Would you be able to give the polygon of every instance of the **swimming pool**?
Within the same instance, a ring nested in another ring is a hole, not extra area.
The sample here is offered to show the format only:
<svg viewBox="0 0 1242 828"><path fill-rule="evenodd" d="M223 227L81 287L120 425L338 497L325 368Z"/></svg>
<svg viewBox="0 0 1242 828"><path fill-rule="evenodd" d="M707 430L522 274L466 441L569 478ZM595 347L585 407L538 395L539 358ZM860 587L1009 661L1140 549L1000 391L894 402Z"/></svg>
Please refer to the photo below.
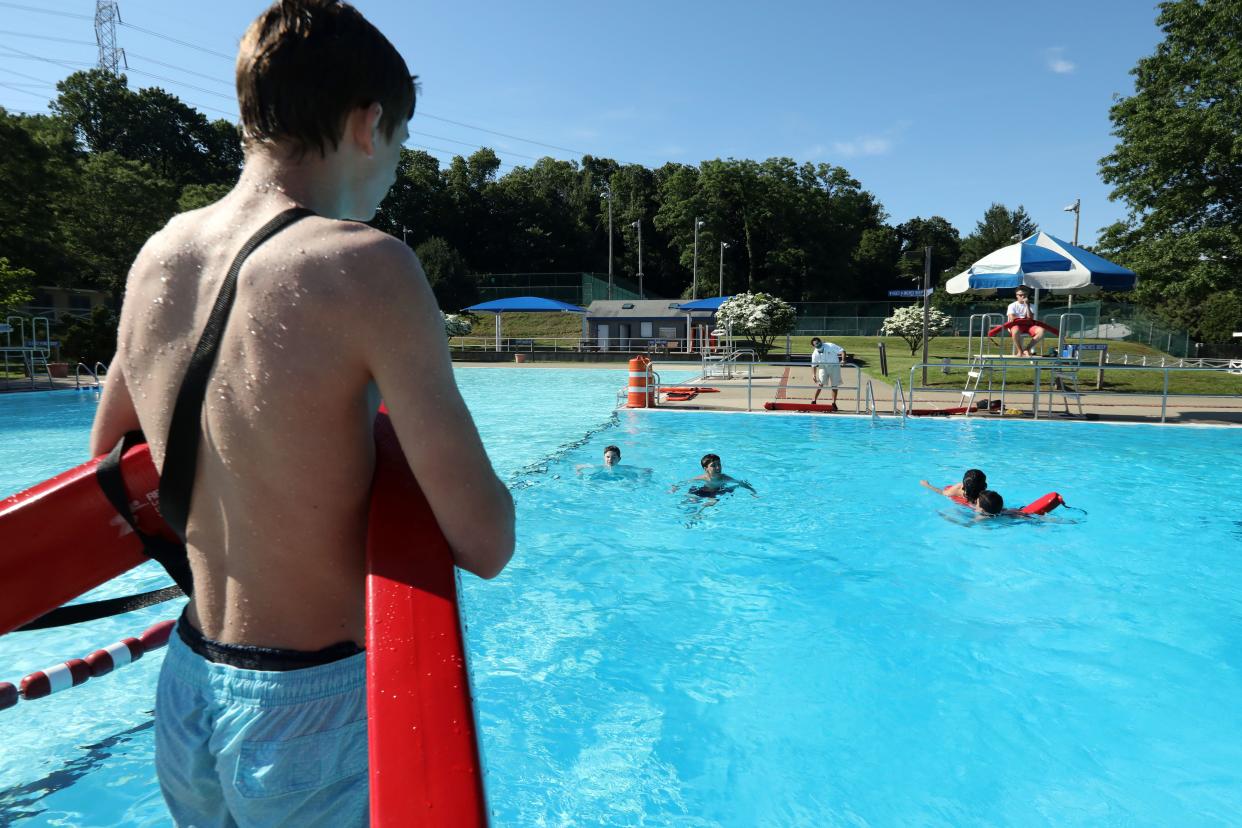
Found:
<svg viewBox="0 0 1242 828"><path fill-rule="evenodd" d="M519 516L519 555L496 582L464 578L462 596L495 824L857 825L1228 824L1242 809L1242 617L1242 508L1237 501L1242 430L984 421L895 423L841 418L609 411L620 372L465 369L458 376L499 468L514 484ZM150 687L157 658L82 688L0 714L6 744L25 743L0 758L0 778L37 781L89 769L50 795L23 794L25 812L48 808L27 824L51 824L53 813L87 815L73 824L159 824L161 811L149 770L149 730ZM1035 521L971 521L965 511L917 485L919 476L946 484L976 464L1013 505L1055 488L1082 510ZM706 450L721 454L726 471L754 483L760 498L737 492L708 507L667 490L695 473ZM574 466L595 462L608 442L621 445L625 463L654 469L650 480L581 480ZM0 677L20 678L12 638L0 640ZM87 648L67 642L50 653L61 658L115 639L103 633ZM571 410L545 415L542 400L559 396ZM11 793L0 795L0 819L16 814ZM70 725L70 709L104 721ZM128 635L145 624L131 617L116 632Z"/></svg>

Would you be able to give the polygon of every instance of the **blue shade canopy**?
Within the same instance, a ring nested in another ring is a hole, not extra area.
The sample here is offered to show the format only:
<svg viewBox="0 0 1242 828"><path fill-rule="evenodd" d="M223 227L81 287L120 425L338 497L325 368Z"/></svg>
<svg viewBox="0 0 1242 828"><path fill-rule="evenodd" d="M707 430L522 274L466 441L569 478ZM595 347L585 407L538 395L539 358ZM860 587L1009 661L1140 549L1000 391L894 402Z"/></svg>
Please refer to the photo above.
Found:
<svg viewBox="0 0 1242 828"><path fill-rule="evenodd" d="M709 310L713 311L718 310L723 303L733 297L729 296L721 296L680 303L678 311L698 311Z"/></svg>
<svg viewBox="0 0 1242 828"><path fill-rule="evenodd" d="M486 302L467 307L464 311L497 313L510 312L568 312L585 314L587 310L579 306L557 300L534 297L513 297Z"/></svg>
<svg viewBox="0 0 1242 828"><path fill-rule="evenodd" d="M1137 274L1090 252L1039 231L1021 242L992 252L961 273L949 280L945 287L949 293L963 293L990 294L999 289L1012 289L1023 285L1056 293L1089 293L1101 290L1130 290L1137 284Z"/></svg>

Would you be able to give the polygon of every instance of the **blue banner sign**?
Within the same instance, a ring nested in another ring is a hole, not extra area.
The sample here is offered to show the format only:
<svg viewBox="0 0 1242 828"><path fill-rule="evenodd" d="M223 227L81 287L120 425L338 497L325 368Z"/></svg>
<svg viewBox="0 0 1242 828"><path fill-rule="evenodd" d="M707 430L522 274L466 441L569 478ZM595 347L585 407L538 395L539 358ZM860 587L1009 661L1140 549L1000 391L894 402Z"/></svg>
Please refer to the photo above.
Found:
<svg viewBox="0 0 1242 828"><path fill-rule="evenodd" d="M916 289L908 290L889 290L886 294L891 298L921 298L925 295L931 295L935 290L930 288L925 291Z"/></svg>

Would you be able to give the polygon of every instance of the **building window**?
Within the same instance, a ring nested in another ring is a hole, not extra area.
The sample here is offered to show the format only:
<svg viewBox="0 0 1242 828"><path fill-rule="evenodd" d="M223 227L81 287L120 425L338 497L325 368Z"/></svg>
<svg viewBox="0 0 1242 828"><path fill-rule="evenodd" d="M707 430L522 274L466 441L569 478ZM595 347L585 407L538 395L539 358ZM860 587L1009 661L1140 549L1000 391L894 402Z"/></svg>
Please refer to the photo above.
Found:
<svg viewBox="0 0 1242 828"><path fill-rule="evenodd" d="M653 327L653 322L640 322L640 337L644 338L648 338L652 337Z"/></svg>

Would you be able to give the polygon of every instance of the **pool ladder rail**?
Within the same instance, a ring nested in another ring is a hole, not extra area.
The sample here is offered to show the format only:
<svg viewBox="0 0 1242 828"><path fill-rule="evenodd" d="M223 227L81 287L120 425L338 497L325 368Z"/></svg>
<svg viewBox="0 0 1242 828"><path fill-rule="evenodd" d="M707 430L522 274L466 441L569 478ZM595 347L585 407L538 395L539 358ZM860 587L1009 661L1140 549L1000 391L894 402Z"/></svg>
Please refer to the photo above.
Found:
<svg viewBox="0 0 1242 828"><path fill-rule="evenodd" d="M900 423L904 428L908 415L908 406L901 380L896 378L893 388L892 411L894 418L900 414ZM871 415L873 424L879 421L879 413L872 381L868 379L864 391L864 410Z"/></svg>
<svg viewBox="0 0 1242 828"><path fill-rule="evenodd" d="M82 372L84 371L91 377L91 383L86 387L96 390L102 389L101 377L105 378L108 370L108 365L101 362L97 361L93 369L80 362L76 364L75 373L75 387L78 391L83 389L82 378Z"/></svg>

